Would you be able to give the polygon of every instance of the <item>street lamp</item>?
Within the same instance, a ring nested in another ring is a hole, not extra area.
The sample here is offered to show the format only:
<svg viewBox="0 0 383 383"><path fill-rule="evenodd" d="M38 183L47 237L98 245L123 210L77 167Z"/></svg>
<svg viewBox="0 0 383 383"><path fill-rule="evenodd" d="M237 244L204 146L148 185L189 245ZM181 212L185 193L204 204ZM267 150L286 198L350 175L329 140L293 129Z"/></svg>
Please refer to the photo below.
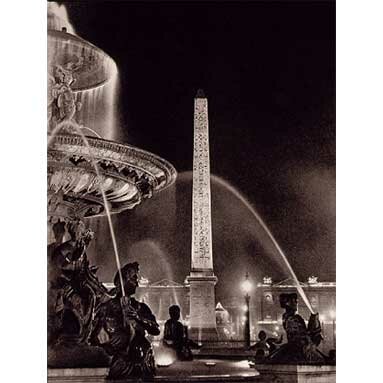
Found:
<svg viewBox="0 0 383 383"><path fill-rule="evenodd" d="M253 287L251 282L250 282L248 273L246 273L245 279L242 283L241 288L242 286L242 290L245 294L246 309L245 316L245 333L244 331L245 339L245 345L248 349L250 346L250 296L249 294Z"/></svg>

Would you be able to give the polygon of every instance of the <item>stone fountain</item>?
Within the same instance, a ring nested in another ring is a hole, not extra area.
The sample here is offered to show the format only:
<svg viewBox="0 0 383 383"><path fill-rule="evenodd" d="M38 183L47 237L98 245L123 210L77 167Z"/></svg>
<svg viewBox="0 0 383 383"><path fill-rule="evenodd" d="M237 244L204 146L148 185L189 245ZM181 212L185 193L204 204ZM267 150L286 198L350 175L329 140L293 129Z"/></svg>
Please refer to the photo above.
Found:
<svg viewBox="0 0 383 383"><path fill-rule="evenodd" d="M100 49L72 33L64 21L48 7L48 179L47 183L48 201L48 319L48 365L55 367L62 366L91 366L95 363L108 364L108 359L100 347L94 346L92 336L98 308L112 297L96 276L97 267L90 266L86 254L86 249L93 237L93 232L85 226L86 218L107 215L111 225L110 215L134 208L146 199L163 190L175 181L176 171L170 163L156 155L130 145L104 139L89 126L83 126L76 121L81 106L81 93L104 87L116 74L117 69L113 59ZM65 234L70 234L70 239L64 243ZM118 257L116 253L117 266L120 271Z"/></svg>
<svg viewBox="0 0 383 383"><path fill-rule="evenodd" d="M89 135L90 128L79 125L76 121L76 114L81 107L78 96L81 92L103 86L115 75L117 69L113 60L103 51L77 36L67 32L65 27L60 30L48 29L48 208L49 222L74 220L106 214L104 199L102 195L103 189L111 214L134 208L143 201L172 184L176 177L176 171L172 165L158 156L130 145L115 142ZM54 14L48 14L48 27L52 28L61 24L56 22Z"/></svg>

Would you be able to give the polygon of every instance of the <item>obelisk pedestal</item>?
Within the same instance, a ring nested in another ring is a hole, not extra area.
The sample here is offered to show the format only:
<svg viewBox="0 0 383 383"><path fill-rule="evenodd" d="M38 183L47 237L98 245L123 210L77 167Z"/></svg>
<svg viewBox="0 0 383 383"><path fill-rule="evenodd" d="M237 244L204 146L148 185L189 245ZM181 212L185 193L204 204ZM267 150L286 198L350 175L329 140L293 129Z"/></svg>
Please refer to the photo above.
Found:
<svg viewBox="0 0 383 383"><path fill-rule="evenodd" d="M213 341L218 340L218 334L216 326L215 305L215 285L218 279L212 272L210 274L204 271L198 272L193 270L187 278L187 280L190 286L190 324L189 335L192 340L200 342Z"/></svg>
<svg viewBox="0 0 383 383"><path fill-rule="evenodd" d="M210 174L209 145L207 100L202 91L199 89L194 104L194 146L193 169L192 226L191 274L186 278L190 286L190 328L189 333L191 338L202 342L219 340L216 327L215 306L215 286L217 279L213 272L212 238L211 223L211 207Z"/></svg>

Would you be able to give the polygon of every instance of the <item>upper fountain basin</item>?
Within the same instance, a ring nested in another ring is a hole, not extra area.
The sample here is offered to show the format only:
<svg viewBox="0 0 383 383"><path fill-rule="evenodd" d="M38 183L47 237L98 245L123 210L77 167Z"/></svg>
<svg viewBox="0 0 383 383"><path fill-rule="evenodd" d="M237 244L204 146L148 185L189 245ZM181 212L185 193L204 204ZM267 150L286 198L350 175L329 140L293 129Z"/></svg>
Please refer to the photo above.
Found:
<svg viewBox="0 0 383 383"><path fill-rule="evenodd" d="M104 84L117 74L117 68L113 59L100 49L87 41L75 35L65 32L67 31L48 30L48 69L49 75L54 76L55 67L59 66L70 70L73 76L73 81L71 85L71 89L76 92L95 88Z"/></svg>

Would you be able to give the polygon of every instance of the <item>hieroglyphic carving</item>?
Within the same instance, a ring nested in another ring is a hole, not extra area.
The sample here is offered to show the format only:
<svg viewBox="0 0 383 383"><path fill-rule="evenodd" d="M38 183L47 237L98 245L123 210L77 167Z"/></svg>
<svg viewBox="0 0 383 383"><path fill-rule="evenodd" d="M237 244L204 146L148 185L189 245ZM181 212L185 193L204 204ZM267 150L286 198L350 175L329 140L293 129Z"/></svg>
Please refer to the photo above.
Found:
<svg viewBox="0 0 383 383"><path fill-rule="evenodd" d="M192 243L192 269L213 269L212 254L211 225L211 217L210 176L209 151L208 120L207 98L195 98L194 121L194 147L193 170L193 209L192 228L193 232Z"/></svg>

